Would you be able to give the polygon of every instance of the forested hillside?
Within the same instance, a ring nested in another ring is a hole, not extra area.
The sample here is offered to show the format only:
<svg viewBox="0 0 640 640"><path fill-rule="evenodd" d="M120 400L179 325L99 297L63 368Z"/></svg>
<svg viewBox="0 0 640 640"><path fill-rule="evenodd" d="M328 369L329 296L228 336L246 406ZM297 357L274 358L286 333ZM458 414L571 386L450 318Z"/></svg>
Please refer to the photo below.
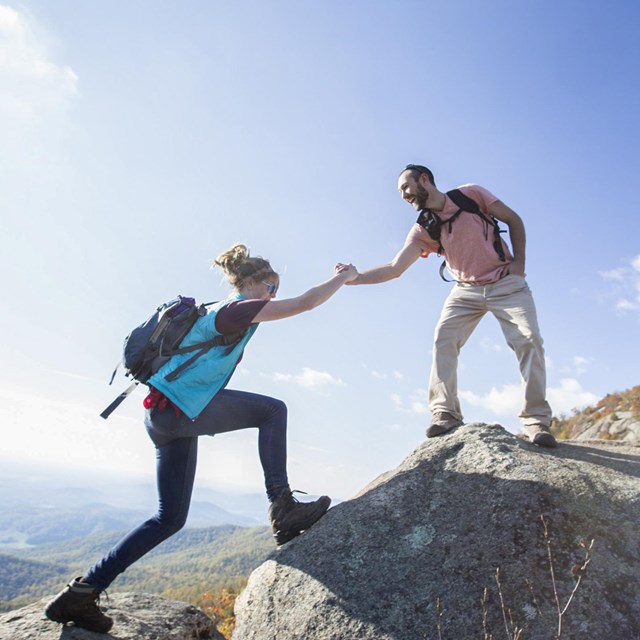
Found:
<svg viewBox="0 0 640 640"><path fill-rule="evenodd" d="M273 552L275 547L270 531L267 527L244 528L234 525L200 529L185 529L166 541L133 566L112 585L110 591L141 591L160 594L196 603L201 601L205 593L218 593L225 589L236 592L244 585L249 574ZM42 545L34 549L20 550L11 555L0 555L0 610L5 611L17 608L58 591L68 579L81 574L126 532L119 532L71 539L59 544Z"/></svg>

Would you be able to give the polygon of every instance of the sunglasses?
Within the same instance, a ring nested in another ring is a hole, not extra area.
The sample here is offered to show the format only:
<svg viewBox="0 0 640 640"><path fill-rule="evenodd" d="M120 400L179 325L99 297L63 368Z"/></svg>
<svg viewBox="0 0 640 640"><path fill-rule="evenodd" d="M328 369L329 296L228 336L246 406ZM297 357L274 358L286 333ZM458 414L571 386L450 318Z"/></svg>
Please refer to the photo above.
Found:
<svg viewBox="0 0 640 640"><path fill-rule="evenodd" d="M278 288L278 285L272 283L264 282L263 283L263 284L267 285L267 291L269 295L273 295L277 292Z"/></svg>

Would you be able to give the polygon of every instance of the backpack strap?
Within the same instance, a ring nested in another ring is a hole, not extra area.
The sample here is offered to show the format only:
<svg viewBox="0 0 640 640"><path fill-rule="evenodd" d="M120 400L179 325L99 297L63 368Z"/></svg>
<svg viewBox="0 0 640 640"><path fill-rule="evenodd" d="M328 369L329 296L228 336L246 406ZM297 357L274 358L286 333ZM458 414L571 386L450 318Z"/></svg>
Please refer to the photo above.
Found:
<svg viewBox="0 0 640 640"><path fill-rule="evenodd" d="M168 353L162 354L172 356L190 352L197 351L192 356L182 363L174 370L165 376L165 380L169 382L174 380L187 368L203 355L216 346L229 346L227 353L231 351L245 334L246 330L225 336L221 334L210 340L195 344L188 347L180 348L172 351Z"/></svg>
<svg viewBox="0 0 640 640"><path fill-rule="evenodd" d="M446 194L460 209L485 217L476 201L466 195L459 189L454 189L446 192Z"/></svg>
<svg viewBox="0 0 640 640"><path fill-rule="evenodd" d="M500 236L504 231L500 229L497 219L493 216L485 214L480 208L477 202L465 194L459 189L454 189L445 193L460 209L477 215L493 228L494 234L494 240L493 247L502 262L506 262L506 258Z"/></svg>
<svg viewBox="0 0 640 640"><path fill-rule="evenodd" d="M130 385L120 394L116 398L113 402L100 413L100 417L106 420L115 409L133 392L139 383L135 381Z"/></svg>

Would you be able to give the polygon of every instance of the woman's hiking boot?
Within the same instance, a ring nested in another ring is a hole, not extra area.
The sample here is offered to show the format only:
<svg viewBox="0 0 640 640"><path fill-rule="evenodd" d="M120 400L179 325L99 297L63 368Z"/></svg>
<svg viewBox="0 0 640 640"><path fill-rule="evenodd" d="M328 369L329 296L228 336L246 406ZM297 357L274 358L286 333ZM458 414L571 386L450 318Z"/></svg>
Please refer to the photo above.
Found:
<svg viewBox="0 0 640 640"><path fill-rule="evenodd" d="M113 620L102 612L98 605L100 591L89 584L80 581L77 577L46 606L45 614L49 620L63 624L73 622L77 626L93 632L106 633L110 630L113 624Z"/></svg>
<svg viewBox="0 0 640 640"><path fill-rule="evenodd" d="M307 503L301 503L293 496L291 489L287 489L270 504L269 515L272 526L273 535L278 546L282 545L297 536L310 527L325 514L331 503L331 499L327 496L321 496L318 500Z"/></svg>

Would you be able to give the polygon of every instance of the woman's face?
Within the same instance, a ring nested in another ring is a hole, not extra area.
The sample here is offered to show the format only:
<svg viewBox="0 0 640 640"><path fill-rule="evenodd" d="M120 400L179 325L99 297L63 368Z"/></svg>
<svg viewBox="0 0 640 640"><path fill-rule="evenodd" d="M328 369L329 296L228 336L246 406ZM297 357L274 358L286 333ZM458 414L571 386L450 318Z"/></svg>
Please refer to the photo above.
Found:
<svg viewBox="0 0 640 640"><path fill-rule="evenodd" d="M245 289L244 294L247 298L252 299L271 300L276 297L279 286L279 277L275 274L269 274L252 282L250 286Z"/></svg>

